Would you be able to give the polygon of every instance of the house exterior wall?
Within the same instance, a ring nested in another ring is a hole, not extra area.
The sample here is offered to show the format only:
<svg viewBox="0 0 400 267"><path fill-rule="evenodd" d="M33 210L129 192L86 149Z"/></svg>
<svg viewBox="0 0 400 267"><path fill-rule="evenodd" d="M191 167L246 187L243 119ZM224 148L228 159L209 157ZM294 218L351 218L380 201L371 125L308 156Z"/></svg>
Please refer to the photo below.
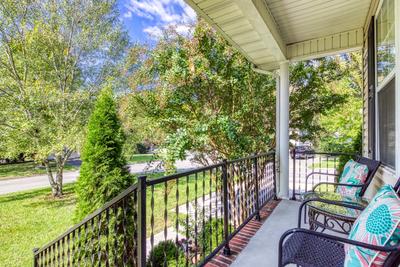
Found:
<svg viewBox="0 0 400 267"><path fill-rule="evenodd" d="M367 157L371 157L369 152L368 135L368 94L368 49L374 49L374 47L368 47L368 31L371 21L372 17L377 11L379 5L379 1L374 1L371 6L366 22L364 26L363 51L362 50L363 56L363 133L362 152L363 156ZM390 184L394 185L396 182L396 177L395 170L385 166L381 166L375 176L373 180L365 193L365 197L372 198L377 191L382 185L386 184Z"/></svg>

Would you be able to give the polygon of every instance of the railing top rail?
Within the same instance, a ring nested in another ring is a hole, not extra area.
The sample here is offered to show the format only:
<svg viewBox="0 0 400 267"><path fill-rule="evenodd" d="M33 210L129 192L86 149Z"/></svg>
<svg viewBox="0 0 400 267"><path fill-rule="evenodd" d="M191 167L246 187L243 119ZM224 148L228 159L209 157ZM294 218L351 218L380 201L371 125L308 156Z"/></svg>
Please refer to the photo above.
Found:
<svg viewBox="0 0 400 267"><path fill-rule="evenodd" d="M342 155L347 156L358 156L359 154L360 153L352 152L322 152L306 151L302 151L300 152L295 150L297 154L298 153L305 154L315 155L313 154L321 155L325 155L338 156Z"/></svg>
<svg viewBox="0 0 400 267"><path fill-rule="evenodd" d="M150 180L145 183L148 185L154 185L162 183L175 179L191 175L197 173L213 169L223 166L224 163L217 163L219 164L215 164L186 171L158 178Z"/></svg>
<svg viewBox="0 0 400 267"><path fill-rule="evenodd" d="M229 164L241 161L246 160L252 159L260 157L274 155L275 153L275 151L268 151L270 152L259 153L261 154L256 154L246 157L233 160L230 160L226 162Z"/></svg>
<svg viewBox="0 0 400 267"><path fill-rule="evenodd" d="M94 218L107 209L114 205L120 201L135 190L137 189L137 184L133 184L117 196L110 201L108 202L102 207L98 209L86 217L80 222L76 224L70 228L65 232L52 241L43 246L33 254L37 255L60 240L67 236L75 230L79 228Z"/></svg>
<svg viewBox="0 0 400 267"><path fill-rule="evenodd" d="M154 179L150 180L145 183L148 185L154 185L162 183L179 178L202 172L221 167L226 163L223 162L219 163L194 169L187 171L174 174ZM271 152L260 153L262 154L257 154L246 157L228 161L226 161L227 164L229 164L245 160L252 159L259 157L265 156L272 155L276 152L273 151L269 151Z"/></svg>

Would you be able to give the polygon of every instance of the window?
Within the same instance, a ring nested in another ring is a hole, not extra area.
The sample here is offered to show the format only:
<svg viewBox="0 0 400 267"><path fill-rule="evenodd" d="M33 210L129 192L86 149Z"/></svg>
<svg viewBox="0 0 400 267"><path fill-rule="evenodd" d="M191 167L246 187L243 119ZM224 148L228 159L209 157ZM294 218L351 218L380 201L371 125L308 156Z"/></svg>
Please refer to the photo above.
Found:
<svg viewBox="0 0 400 267"><path fill-rule="evenodd" d="M386 165L395 168L395 147L396 139L395 116L395 59L396 55L395 46L395 19L394 15L395 9L395 0L383 0L381 7L377 14L375 23L376 45L375 54L376 52L376 76L377 116L378 122L377 126L378 142L378 151L379 159Z"/></svg>
<svg viewBox="0 0 400 267"><path fill-rule="evenodd" d="M385 164L393 168L395 167L395 79L392 79L386 86L379 91L378 96L379 123L379 142L380 160Z"/></svg>
<svg viewBox="0 0 400 267"><path fill-rule="evenodd" d="M378 86L379 86L388 81L390 75L393 74L395 65L395 31L394 4L394 0L385 0L382 4L381 8L378 14L376 22L376 45L377 49L376 53L377 63L377 82Z"/></svg>

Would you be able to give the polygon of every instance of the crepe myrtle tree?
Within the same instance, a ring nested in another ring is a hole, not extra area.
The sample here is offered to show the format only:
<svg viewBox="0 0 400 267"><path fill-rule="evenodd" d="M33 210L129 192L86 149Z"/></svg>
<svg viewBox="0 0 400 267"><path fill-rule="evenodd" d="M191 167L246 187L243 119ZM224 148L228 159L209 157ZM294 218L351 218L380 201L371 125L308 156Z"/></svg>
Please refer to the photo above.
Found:
<svg viewBox="0 0 400 267"><path fill-rule="evenodd" d="M129 79L133 109L139 110L152 120L153 124L148 126L163 130L164 136L160 151L166 162L172 162L184 158L187 151L196 151L195 160L204 165L226 158L235 158L270 149L275 146L275 80L273 76L256 73L253 69L253 65L206 23L201 20L192 29L192 34L182 35L173 29L169 29L153 49L137 46L131 49L128 58ZM302 62L291 65L291 93L290 120L291 128L297 128L316 136L320 128L318 124L318 115L341 103L344 97L328 89L327 84L342 77L343 73L337 70L337 61L328 58L309 62Z"/></svg>
<svg viewBox="0 0 400 267"><path fill-rule="evenodd" d="M53 196L60 197L63 193L63 169L72 152L79 149L84 129L94 98L102 84L113 76L128 44L126 34L122 29L114 0L97 1L93 0L60 1L42 0L3 0L0 5L0 144L2 157L14 157L21 153L30 156L38 163L43 164L46 168ZM49 163L49 156L55 157L55 167Z"/></svg>

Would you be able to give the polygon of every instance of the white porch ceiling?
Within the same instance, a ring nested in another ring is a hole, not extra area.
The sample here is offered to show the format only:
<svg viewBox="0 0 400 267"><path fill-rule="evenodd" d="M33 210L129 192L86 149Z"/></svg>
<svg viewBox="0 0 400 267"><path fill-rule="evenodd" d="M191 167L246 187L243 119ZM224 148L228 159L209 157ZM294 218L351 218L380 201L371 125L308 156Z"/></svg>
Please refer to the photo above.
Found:
<svg viewBox="0 0 400 267"><path fill-rule="evenodd" d="M211 25L224 35L227 40L238 49L259 68L267 70L276 69L281 61L310 58L362 48L363 29L372 1L375 5L377 0L186 0L186 2L194 8L198 14L208 21Z"/></svg>

